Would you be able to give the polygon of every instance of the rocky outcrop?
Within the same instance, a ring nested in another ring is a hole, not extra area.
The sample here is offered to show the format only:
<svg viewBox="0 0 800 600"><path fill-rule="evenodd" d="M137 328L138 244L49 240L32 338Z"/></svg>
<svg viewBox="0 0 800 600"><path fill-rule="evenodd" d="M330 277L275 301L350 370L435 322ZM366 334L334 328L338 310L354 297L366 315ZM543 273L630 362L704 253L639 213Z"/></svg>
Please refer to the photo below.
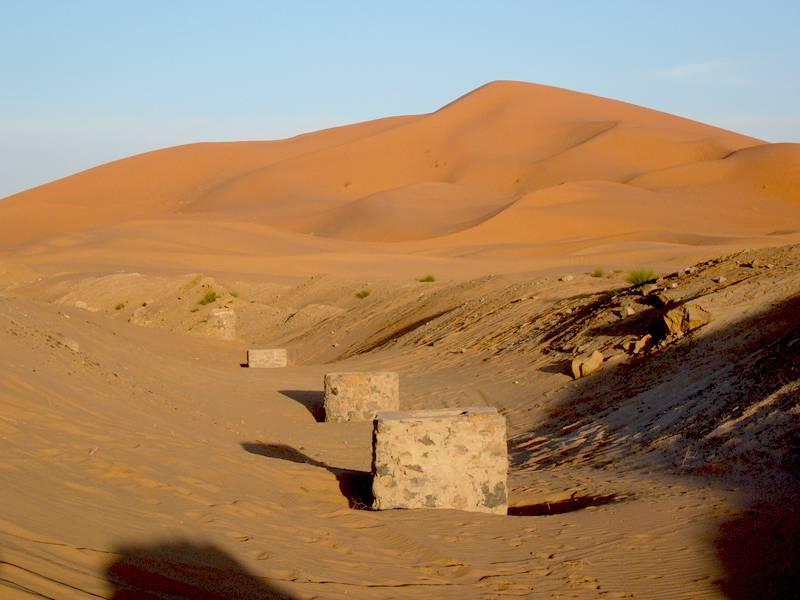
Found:
<svg viewBox="0 0 800 600"><path fill-rule="evenodd" d="M711 314L696 303L688 303L667 311L663 318L663 323L666 335L680 337L705 325L711 321Z"/></svg>
<svg viewBox="0 0 800 600"><path fill-rule="evenodd" d="M653 342L653 338L651 334L646 334L637 340L632 340L624 344L623 348L630 353L634 354L638 354L643 351L651 347Z"/></svg>
<svg viewBox="0 0 800 600"><path fill-rule="evenodd" d="M577 357L572 361L571 366L572 373L574 378L577 379L584 377L600 369L604 361L604 357L602 353L598 351L594 351L591 355L587 356Z"/></svg>

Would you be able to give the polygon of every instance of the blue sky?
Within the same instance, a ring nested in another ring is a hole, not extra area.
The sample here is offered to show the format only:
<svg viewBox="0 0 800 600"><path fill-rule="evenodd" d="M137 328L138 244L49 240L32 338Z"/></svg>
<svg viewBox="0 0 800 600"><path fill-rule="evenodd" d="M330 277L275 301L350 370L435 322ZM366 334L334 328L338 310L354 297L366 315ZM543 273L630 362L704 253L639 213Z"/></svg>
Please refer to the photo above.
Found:
<svg viewBox="0 0 800 600"><path fill-rule="evenodd" d="M772 141L800 141L800 4L797 0L731 1L470 1L300 1L0 0L0 197L114 159L150 149L200 140L270 139L324 127L388 115L427 112L490 80L513 79L550 84L632 102L708 122Z"/></svg>

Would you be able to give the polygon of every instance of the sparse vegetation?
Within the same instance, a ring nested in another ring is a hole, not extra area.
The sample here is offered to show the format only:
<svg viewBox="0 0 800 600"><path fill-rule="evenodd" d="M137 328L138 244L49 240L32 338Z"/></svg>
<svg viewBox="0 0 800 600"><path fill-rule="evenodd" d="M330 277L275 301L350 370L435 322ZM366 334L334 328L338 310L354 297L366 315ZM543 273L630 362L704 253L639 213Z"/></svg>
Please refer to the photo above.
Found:
<svg viewBox="0 0 800 600"><path fill-rule="evenodd" d="M591 277L598 278L602 278L605 274L605 273L603 269L598 267L599 268L596 268L590 273Z"/></svg>
<svg viewBox="0 0 800 600"><path fill-rule="evenodd" d="M349 181L344 182L343 187L346 188L352 185L352 182L348 180Z"/></svg>
<svg viewBox="0 0 800 600"><path fill-rule="evenodd" d="M126 307L124 306L126 305L123 301L122 303L118 303L115 307L115 310L119 311L120 310L121 310Z"/></svg>
<svg viewBox="0 0 800 600"><path fill-rule="evenodd" d="M199 308L197 307L195 307L191 309L190 312L194 313L195 312L199 311Z"/></svg>
<svg viewBox="0 0 800 600"><path fill-rule="evenodd" d="M646 268L638 268L629 272L627 276L627 281L633 285L640 285L654 280L658 278L657 274L651 270Z"/></svg>
<svg viewBox="0 0 800 600"><path fill-rule="evenodd" d="M360 299L364 299L368 297L371 293L371 289L365 289L356 293L355 296Z"/></svg>
<svg viewBox="0 0 800 600"><path fill-rule="evenodd" d="M230 295L235 298L239 298L239 293L235 292L236 291L232 291L231 290Z"/></svg>
<svg viewBox="0 0 800 600"><path fill-rule="evenodd" d="M427 283L436 281L436 277L430 274L425 276L417 280L420 282Z"/></svg>
<svg viewBox="0 0 800 600"><path fill-rule="evenodd" d="M614 269L613 272L614 274L618 274L623 272L623 270L621 269Z"/></svg>
<svg viewBox="0 0 800 600"><path fill-rule="evenodd" d="M211 290L212 291L208 291L198 303L198 304L202 305L206 305L215 302L217 299L217 295L215 291Z"/></svg>

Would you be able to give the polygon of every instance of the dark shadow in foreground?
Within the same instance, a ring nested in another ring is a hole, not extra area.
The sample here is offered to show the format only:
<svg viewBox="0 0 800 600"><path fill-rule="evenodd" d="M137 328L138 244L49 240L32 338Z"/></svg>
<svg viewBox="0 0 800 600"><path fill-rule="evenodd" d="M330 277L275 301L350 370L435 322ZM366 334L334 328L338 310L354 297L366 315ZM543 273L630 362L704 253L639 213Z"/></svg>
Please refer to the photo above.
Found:
<svg viewBox="0 0 800 600"><path fill-rule="evenodd" d="M307 464L326 469L336 477L341 492L348 502L351 509L365 510L370 509L373 503L372 484L372 475L368 472L334 467L310 457L298 450L288 445L282 444L269 444L258 441L253 442L243 442L240 446L249 453L296 463Z"/></svg>
<svg viewBox="0 0 800 600"><path fill-rule="evenodd" d="M325 413L323 405L324 393L316 390L279 390L279 393L303 405L312 415L317 422L324 422L325 418Z"/></svg>
<svg viewBox="0 0 800 600"><path fill-rule="evenodd" d="M726 597L735 600L753 599L772 600L795 599L800 597L800 505L795 494L759 503L721 526L716 543L717 552L725 568L725 577L719 584Z"/></svg>
<svg viewBox="0 0 800 600"><path fill-rule="evenodd" d="M115 588L112 600L162 600L166 598L200 600L227 600L233 598L245 600L261 600L274 599L291 600L292 596L279 590L262 578L249 573L242 565L225 551L211 544L199 544L187 541L178 541L159 544L136 546L124 546L114 550L121 557L106 568L106 578Z"/></svg>

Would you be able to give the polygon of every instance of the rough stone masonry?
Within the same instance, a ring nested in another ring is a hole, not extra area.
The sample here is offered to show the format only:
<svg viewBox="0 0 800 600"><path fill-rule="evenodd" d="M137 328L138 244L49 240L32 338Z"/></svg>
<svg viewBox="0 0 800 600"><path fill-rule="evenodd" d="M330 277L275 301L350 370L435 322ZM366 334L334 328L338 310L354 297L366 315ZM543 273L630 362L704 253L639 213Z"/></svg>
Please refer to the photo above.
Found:
<svg viewBox="0 0 800 600"><path fill-rule="evenodd" d="M373 420L379 410L399 410L399 375L394 372L341 372L326 374L324 378L324 400L325 420L336 422Z"/></svg>
<svg viewBox="0 0 800 600"><path fill-rule="evenodd" d="M493 408L478 407L459 409L424 410L402 412L386 411L379 413L374 422L373 437L373 489L375 509L415 508L445 508L501 514L507 514L507 482L508 462L505 418Z"/></svg>
<svg viewBox="0 0 800 600"><path fill-rule="evenodd" d="M287 366L287 353L286 349L250 349L247 353L247 363L249 368L278 368Z"/></svg>

